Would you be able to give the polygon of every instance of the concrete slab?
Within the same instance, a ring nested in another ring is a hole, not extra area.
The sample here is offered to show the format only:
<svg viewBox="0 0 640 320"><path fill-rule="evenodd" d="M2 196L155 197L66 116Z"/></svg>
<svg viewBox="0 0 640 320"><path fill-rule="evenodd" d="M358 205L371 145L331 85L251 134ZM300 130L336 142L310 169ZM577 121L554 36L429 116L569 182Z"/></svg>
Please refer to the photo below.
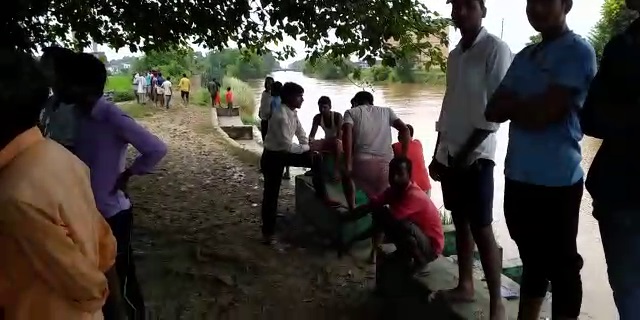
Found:
<svg viewBox="0 0 640 320"><path fill-rule="evenodd" d="M240 116L219 116L218 120L220 128L231 138L235 140L254 140L254 127L250 125L244 125L241 120ZM220 108L216 108L216 110L220 110Z"/></svg>
<svg viewBox="0 0 640 320"><path fill-rule="evenodd" d="M240 115L240 111L239 107L234 107L232 108L215 108L218 117L239 117Z"/></svg>

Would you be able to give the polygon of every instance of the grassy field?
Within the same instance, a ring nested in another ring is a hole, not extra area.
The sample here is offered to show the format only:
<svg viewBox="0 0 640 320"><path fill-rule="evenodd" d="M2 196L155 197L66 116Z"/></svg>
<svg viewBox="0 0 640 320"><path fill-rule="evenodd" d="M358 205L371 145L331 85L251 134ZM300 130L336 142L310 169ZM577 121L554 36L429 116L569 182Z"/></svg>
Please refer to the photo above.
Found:
<svg viewBox="0 0 640 320"><path fill-rule="evenodd" d="M132 81L132 77L125 75L117 75L113 76L109 76L105 88L106 91L113 91L117 92L122 91L132 91L133 89Z"/></svg>

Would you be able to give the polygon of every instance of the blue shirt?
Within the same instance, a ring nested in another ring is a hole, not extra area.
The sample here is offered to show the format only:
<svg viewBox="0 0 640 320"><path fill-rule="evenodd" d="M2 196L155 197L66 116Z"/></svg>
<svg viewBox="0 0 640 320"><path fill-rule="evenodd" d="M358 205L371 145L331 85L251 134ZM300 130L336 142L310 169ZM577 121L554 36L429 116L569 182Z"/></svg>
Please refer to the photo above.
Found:
<svg viewBox="0 0 640 320"><path fill-rule="evenodd" d="M271 102L271 113L280 109L281 105L281 97L279 96L273 96Z"/></svg>
<svg viewBox="0 0 640 320"><path fill-rule="evenodd" d="M597 62L593 47L583 38L570 31L559 38L548 43L528 46L516 55L502 83L504 87L522 98L530 97L544 93L551 84L566 87L576 92L574 100L575 107L563 121L549 125L545 129L533 131L525 129L514 123L510 123L509 140L505 165L505 176L509 179L526 183L544 186L568 186L579 182L583 177L584 173L580 165L582 157L579 143L583 136L579 122L578 113L584 102L590 83L594 76L597 68Z"/></svg>
<svg viewBox="0 0 640 320"><path fill-rule="evenodd" d="M149 86L151 85L152 78L151 75L147 75L145 79L146 79L146 85Z"/></svg>

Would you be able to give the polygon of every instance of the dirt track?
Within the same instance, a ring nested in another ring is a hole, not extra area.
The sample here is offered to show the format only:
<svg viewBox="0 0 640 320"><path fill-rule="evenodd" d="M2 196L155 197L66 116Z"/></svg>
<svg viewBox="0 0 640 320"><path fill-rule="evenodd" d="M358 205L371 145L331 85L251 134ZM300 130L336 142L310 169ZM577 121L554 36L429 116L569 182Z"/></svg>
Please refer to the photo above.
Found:
<svg viewBox="0 0 640 320"><path fill-rule="evenodd" d="M370 291L371 281L365 277L366 273L349 258L337 260L334 253L309 249L293 248L282 254L259 244L259 213L262 188L256 166L244 163L237 155L233 155L210 127L208 109L179 107L167 112L162 111L139 121L168 143L170 151L155 175L135 179L131 186L131 195L135 208L135 229L134 242L138 271L152 319L355 319L369 317L362 312ZM292 188L283 188L280 198L280 212L293 214L294 198Z"/></svg>

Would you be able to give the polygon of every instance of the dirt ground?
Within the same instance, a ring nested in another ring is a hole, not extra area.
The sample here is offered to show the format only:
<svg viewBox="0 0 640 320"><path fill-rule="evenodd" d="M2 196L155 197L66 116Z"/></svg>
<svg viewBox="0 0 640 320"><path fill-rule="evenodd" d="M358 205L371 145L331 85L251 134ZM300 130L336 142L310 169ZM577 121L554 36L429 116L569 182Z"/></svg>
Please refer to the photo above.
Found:
<svg viewBox="0 0 640 320"><path fill-rule="evenodd" d="M138 120L167 143L170 151L155 174L134 179L130 189L135 211L134 249L138 271L151 319L352 319L369 318L372 281L363 264L350 257L338 259L334 252L309 248L293 247L282 254L260 244L259 215L262 188L257 168L250 157L232 153L210 127L210 109L194 107L178 107L168 111L161 111ZM294 196L292 186L283 187L280 197L280 212L290 215L294 213Z"/></svg>

